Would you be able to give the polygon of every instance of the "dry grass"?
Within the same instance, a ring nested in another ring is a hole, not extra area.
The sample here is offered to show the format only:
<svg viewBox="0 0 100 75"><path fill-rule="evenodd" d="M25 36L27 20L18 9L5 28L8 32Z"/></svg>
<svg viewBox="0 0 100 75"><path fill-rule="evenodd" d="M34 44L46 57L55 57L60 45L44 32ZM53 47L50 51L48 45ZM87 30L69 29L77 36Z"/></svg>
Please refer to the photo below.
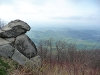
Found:
<svg viewBox="0 0 100 75"><path fill-rule="evenodd" d="M8 71L8 75L100 75L100 68L92 68L85 64L82 64L81 62L81 64L77 62L76 64L76 62L62 63L52 62L48 62L46 61L42 63L42 67L40 68L33 68L33 69L30 67L31 68L27 67L23 67L19 65L15 62L13 60L9 59L2 58L3 60L7 62L10 66L11 68L6 71Z"/></svg>
<svg viewBox="0 0 100 75"><path fill-rule="evenodd" d="M53 63L55 64L51 63L53 64L49 63L45 63L47 62L43 63L42 67L39 69L30 69L26 67L21 67L13 71L10 75L100 75L100 70L98 69L94 69L90 68L85 65L80 64L76 63L75 64L71 63L73 64L66 63L62 65L60 64L55 63L57 64Z"/></svg>

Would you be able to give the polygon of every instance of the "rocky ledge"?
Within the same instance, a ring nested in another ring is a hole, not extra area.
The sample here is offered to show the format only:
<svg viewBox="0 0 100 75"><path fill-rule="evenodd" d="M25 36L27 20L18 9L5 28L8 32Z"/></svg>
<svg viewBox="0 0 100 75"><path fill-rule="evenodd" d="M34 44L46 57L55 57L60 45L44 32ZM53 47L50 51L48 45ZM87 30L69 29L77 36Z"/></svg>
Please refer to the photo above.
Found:
<svg viewBox="0 0 100 75"><path fill-rule="evenodd" d="M0 29L0 55L6 58L10 58L17 62L21 65L25 65L27 63L32 63L30 64L37 66L35 65L40 66L41 64L41 59L39 55L37 55L37 49L34 43L25 33L30 30L30 26L26 23L23 21L19 20L15 20L8 23L8 24Z"/></svg>

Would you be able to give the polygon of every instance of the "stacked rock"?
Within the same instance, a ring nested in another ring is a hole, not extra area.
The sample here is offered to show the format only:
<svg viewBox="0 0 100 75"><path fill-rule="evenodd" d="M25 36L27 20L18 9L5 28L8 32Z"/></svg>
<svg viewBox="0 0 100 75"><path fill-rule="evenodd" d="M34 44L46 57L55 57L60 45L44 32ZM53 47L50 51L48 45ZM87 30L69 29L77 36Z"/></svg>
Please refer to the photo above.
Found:
<svg viewBox="0 0 100 75"><path fill-rule="evenodd" d="M33 63L31 64L36 65L40 66L41 64L41 59L39 55L37 55L37 49L35 45L32 41L25 33L30 30L30 26L26 23L23 21L19 20L15 20L8 23L8 24L0 29L0 55L6 58L10 58L17 62L21 65L25 65L27 63Z"/></svg>

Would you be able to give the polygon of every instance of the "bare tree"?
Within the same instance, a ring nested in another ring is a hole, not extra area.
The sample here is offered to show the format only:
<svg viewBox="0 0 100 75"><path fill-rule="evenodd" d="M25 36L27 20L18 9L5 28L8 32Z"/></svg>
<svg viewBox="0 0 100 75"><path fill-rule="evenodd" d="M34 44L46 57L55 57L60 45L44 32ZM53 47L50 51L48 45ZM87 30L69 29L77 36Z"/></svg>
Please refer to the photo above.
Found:
<svg viewBox="0 0 100 75"><path fill-rule="evenodd" d="M64 63L70 63L72 65L74 73L74 75L77 75L79 68L76 66L79 64L81 68L82 69L80 69L83 75L84 75L84 72L86 68L93 68L97 69L100 68L100 49L94 50L90 49L92 50L84 50L86 49L82 50L78 50L77 47L77 45L72 43L68 43L64 41L61 40L54 42L54 40L50 39L46 40L41 40L38 47L38 50L42 58L48 62L52 64L52 62L57 63L61 65Z"/></svg>
<svg viewBox="0 0 100 75"><path fill-rule="evenodd" d="M38 45L38 52L41 57L42 61L46 59L47 55L47 51L48 51L46 42L42 40L41 39Z"/></svg>
<svg viewBox="0 0 100 75"><path fill-rule="evenodd" d="M55 46L56 44L57 55L56 53L57 59L58 64L60 62L61 63L62 62L66 62L67 60L67 46L68 46L67 42L59 40L60 41L56 41Z"/></svg>
<svg viewBox="0 0 100 75"><path fill-rule="evenodd" d="M53 61L52 60L52 54L53 56L52 52L53 48L52 50L53 44L53 39L51 38L48 40L47 41L48 47L50 52L49 53L49 57L50 61L49 62Z"/></svg>
<svg viewBox="0 0 100 75"><path fill-rule="evenodd" d="M1 18L0 20L0 29L6 24Z"/></svg>

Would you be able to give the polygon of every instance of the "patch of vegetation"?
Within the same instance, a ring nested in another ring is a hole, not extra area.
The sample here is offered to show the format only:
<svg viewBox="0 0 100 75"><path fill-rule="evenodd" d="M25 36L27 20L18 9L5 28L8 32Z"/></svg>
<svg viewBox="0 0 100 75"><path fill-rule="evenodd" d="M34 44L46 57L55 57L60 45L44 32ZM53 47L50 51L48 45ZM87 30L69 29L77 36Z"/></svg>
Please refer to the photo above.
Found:
<svg viewBox="0 0 100 75"><path fill-rule="evenodd" d="M3 62L5 61L0 58L0 75L7 75L7 69L8 69L11 67L7 64L9 63Z"/></svg>

